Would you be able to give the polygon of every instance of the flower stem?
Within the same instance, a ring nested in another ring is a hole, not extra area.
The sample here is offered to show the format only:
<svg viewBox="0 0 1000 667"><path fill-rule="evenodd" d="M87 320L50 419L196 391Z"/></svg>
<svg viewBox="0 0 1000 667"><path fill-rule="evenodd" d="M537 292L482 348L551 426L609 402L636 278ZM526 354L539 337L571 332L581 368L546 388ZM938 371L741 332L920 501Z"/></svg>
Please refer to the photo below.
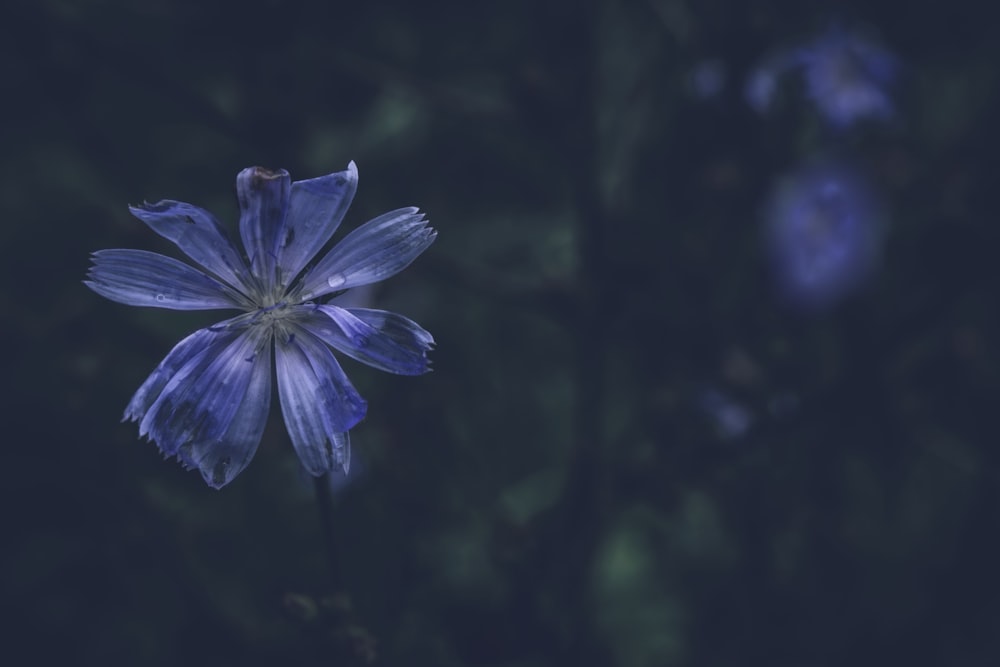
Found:
<svg viewBox="0 0 1000 667"><path fill-rule="evenodd" d="M332 496L329 483L329 473L314 478L315 495L319 513L320 526L325 545L329 572L331 590L335 592L340 589L340 566L333 520L333 509Z"/></svg>

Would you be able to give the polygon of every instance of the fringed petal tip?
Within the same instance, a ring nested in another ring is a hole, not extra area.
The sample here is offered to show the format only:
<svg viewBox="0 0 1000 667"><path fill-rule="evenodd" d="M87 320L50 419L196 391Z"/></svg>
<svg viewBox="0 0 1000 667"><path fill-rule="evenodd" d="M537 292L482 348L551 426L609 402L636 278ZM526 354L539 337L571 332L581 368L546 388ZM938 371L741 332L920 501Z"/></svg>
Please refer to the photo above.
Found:
<svg viewBox="0 0 1000 667"><path fill-rule="evenodd" d="M194 441L188 441L175 448L173 444L164 445L151 436L143 434L142 439L155 445L164 460L174 459L187 471L197 470L207 485L218 490L230 483L249 463L258 447L260 430L257 435L231 442L216 440L198 443ZM252 428L256 431L258 426L253 424Z"/></svg>
<svg viewBox="0 0 1000 667"><path fill-rule="evenodd" d="M339 471L345 475L349 475L351 460L351 445L349 432L332 433L328 441L332 446L331 466L329 472L333 473Z"/></svg>
<svg viewBox="0 0 1000 667"><path fill-rule="evenodd" d="M159 200L155 202L151 202L144 200L141 204L135 205L129 204L128 209L133 216L142 220L145 214L152 213L160 213L169 209L171 205L176 204L175 200Z"/></svg>
<svg viewBox="0 0 1000 667"><path fill-rule="evenodd" d="M304 275L301 296L304 301L331 293L381 281L394 275L405 268L432 244L437 234L423 214L415 207L407 207L388 212L373 219L354 230L333 247L317 264Z"/></svg>
<svg viewBox="0 0 1000 667"><path fill-rule="evenodd" d="M370 366L391 373L403 375L421 375L429 370L428 353L434 343L431 334L406 317L386 311L357 308L342 308L332 305L320 305L303 312L302 325L324 342L342 353Z"/></svg>
<svg viewBox="0 0 1000 667"><path fill-rule="evenodd" d="M132 306L164 308L178 310L202 310L236 308L240 307L239 295L230 288L183 262L157 253L139 250L112 249L98 251L91 254L92 265L89 269L84 284L99 295L114 301Z"/></svg>
<svg viewBox="0 0 1000 667"><path fill-rule="evenodd" d="M246 463L240 465L234 462L230 456L215 456L198 451L192 446L186 450L183 448L178 452L177 459L186 470L198 470L206 484L215 490L219 490L226 485L245 467ZM202 457L199 461L198 456Z"/></svg>
<svg viewBox="0 0 1000 667"><path fill-rule="evenodd" d="M174 200L161 200L154 203L145 202L138 206L129 206L129 211L161 236L173 242L189 257L202 267L235 288L245 292L244 278L247 272L246 265L219 221L210 212L191 204Z"/></svg>
<svg viewBox="0 0 1000 667"><path fill-rule="evenodd" d="M337 461L337 463L344 475L348 475L350 471L350 444L348 438L347 442L347 446L341 451ZM345 433L343 437L347 438L348 434Z"/></svg>
<svg viewBox="0 0 1000 667"><path fill-rule="evenodd" d="M171 451L150 437L146 437L145 440L154 444L164 460L175 459L185 471L198 471L207 485L218 490L230 483L249 463L256 449L257 442L226 443L222 441L199 443L190 441L183 444L175 451Z"/></svg>

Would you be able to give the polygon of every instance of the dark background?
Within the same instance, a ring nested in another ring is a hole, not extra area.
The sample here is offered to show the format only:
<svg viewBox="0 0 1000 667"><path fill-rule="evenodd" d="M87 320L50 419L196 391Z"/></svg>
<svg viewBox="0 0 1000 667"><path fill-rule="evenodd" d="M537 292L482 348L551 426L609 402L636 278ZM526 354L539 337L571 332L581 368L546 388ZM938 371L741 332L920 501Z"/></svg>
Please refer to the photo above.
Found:
<svg viewBox="0 0 1000 667"><path fill-rule="evenodd" d="M42 0L5 6L0 32L0 223L4 441L0 458L2 649L5 664L263 665L699 666L1000 665L1000 496L998 311L997 24L984 2L818 2L649 0L463 2L199 3ZM91 250L128 246L178 254L127 212L126 204L169 198L197 203L235 224L234 175L246 166L285 167L298 179L359 165L361 183L345 229L393 207L419 205L441 234L412 268L377 288L373 304L412 316L437 337L433 374L399 378L344 362L371 409L353 433L358 464L334 497L338 569L329 571L311 482L300 475L280 420L273 418L256 459L231 485L217 493L118 421L130 395L178 339L221 315L133 309L103 300L81 285ZM824 312L805 313L777 300L760 242L761 210L775 179L831 145L863 168L892 217L881 267L865 287ZM767 53L818 34L833 20L862 28L900 58L896 118L831 136L791 81L770 116L754 113L741 96L744 76ZM753 420L746 432L727 434L701 400L709 390L731 397ZM707 59L723 64L728 83L715 98L695 95L690 73Z"/></svg>

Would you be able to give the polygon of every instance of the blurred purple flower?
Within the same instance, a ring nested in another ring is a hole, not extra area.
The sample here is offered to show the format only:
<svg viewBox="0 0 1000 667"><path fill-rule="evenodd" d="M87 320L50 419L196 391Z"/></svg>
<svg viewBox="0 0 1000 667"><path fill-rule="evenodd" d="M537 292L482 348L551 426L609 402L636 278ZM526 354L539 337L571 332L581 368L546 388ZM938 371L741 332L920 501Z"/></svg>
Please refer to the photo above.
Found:
<svg viewBox="0 0 1000 667"><path fill-rule="evenodd" d="M753 109L759 113L765 113L770 110L777 92L780 77L794 64L788 52L781 51L770 56L757 66L752 69L748 76L744 91L747 101Z"/></svg>
<svg viewBox="0 0 1000 667"><path fill-rule="evenodd" d="M893 114L893 105L889 93L899 68L897 59L882 47L854 32L835 26L819 37L799 47L780 51L768 57L750 72L745 90L748 103L757 111L763 113L770 109L781 77L790 70L801 69L807 95L811 98L824 118L834 127L845 128L865 119L885 120Z"/></svg>
<svg viewBox="0 0 1000 667"><path fill-rule="evenodd" d="M779 182L767 214L765 237L779 287L787 298L798 305L821 308L833 303L865 280L877 265L884 235L884 224L878 204L866 185L854 171L840 164L819 163L802 169Z"/></svg>
<svg viewBox="0 0 1000 667"><path fill-rule="evenodd" d="M427 372L432 336L408 318L386 311L346 307L324 302L329 295L384 280L405 268L432 243L436 235L416 208L399 209L379 216L356 229L314 261L339 226L357 190L357 171L353 161L345 171L293 183L285 170L245 169L236 178L244 256L210 212L190 204L169 200L129 208L133 214L160 235L174 242L197 266L142 250L103 250L95 253L86 284L95 292L120 303L180 310L237 309L241 314L192 334L176 345L133 396L124 418L139 422L139 432L190 468L198 468L208 485L220 489L246 467L259 445L270 408L273 351L282 414L294 448L307 472L317 476L332 470L349 471L350 460L349 430L366 415L367 404L351 384L330 348L381 370L410 375Z"/></svg>
<svg viewBox="0 0 1000 667"><path fill-rule="evenodd" d="M720 59L706 59L696 64L689 73L689 84L696 97L703 99L709 99L717 97L722 93L726 86L727 74L725 65Z"/></svg>
<svg viewBox="0 0 1000 667"><path fill-rule="evenodd" d="M856 34L835 26L821 37L801 48L796 55L802 67L807 91L821 112L833 126L846 127L866 118L887 119L892 115L893 107L888 90L896 76L898 65L895 57L876 44Z"/></svg>
<svg viewBox="0 0 1000 667"><path fill-rule="evenodd" d="M754 423L754 415L747 407L737 402L730 396L715 388L705 388L698 396L698 406L712 422L718 436L722 439L737 439L746 434Z"/></svg>

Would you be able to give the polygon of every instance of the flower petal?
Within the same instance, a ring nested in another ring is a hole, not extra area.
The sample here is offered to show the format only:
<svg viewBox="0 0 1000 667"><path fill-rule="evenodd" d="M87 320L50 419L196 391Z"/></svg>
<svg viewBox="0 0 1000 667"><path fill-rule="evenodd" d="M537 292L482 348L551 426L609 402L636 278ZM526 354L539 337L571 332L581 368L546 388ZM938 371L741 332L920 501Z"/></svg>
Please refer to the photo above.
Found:
<svg viewBox="0 0 1000 667"><path fill-rule="evenodd" d="M341 223L354 197L357 188L358 176L356 165L352 160L346 170L317 178L292 182L285 236L279 240L278 263L282 273L282 286L287 286L330 239Z"/></svg>
<svg viewBox="0 0 1000 667"><path fill-rule="evenodd" d="M351 445L349 432L335 433L334 435L336 439L335 450L337 457L335 461L335 466L339 466L342 471L345 475L349 474L351 463Z"/></svg>
<svg viewBox="0 0 1000 667"><path fill-rule="evenodd" d="M319 475L339 467L346 470L349 465L349 443L347 431L365 416L367 406L364 400L358 395L328 348L307 331L300 330L285 342L276 344L276 364L280 401L286 425L294 447L304 467L313 475Z"/></svg>
<svg viewBox="0 0 1000 667"><path fill-rule="evenodd" d="M387 311L363 309L346 309L330 304L308 309L309 313L300 323L324 342L350 357L384 371L406 375L418 375L430 370L427 355L433 344L433 337L413 321L405 317Z"/></svg>
<svg viewBox="0 0 1000 667"><path fill-rule="evenodd" d="M228 329L224 321L220 325L198 330L184 339L172 349L135 393L125 411L123 420L140 421L162 392L164 388L177 372L192 360L212 357L239 334Z"/></svg>
<svg viewBox="0 0 1000 667"><path fill-rule="evenodd" d="M251 167L241 171L237 178L237 194L241 212L240 223L240 234L250 262L251 270L263 283L262 287L265 292L271 292L277 283L276 265L279 246L287 236L286 219L289 202L290 180L288 172L284 170L273 171L260 167Z"/></svg>
<svg viewBox="0 0 1000 667"><path fill-rule="evenodd" d="M223 284L182 262L160 254L139 250L120 249L96 251L92 256L93 265L88 273L87 286L99 294L114 301L134 306L147 306L181 310L196 310L240 307L238 294Z"/></svg>
<svg viewBox="0 0 1000 667"><path fill-rule="evenodd" d="M299 298L305 301L333 292L379 281L389 277L400 271L408 265L432 243L437 235L416 208L410 207L386 213L366 223L349 234L342 240L305 275Z"/></svg>
<svg viewBox="0 0 1000 667"><path fill-rule="evenodd" d="M270 410L271 384L271 344L264 344L253 358L250 379L245 394L226 432L218 439L198 440L181 446L177 455L186 466L199 469L206 483L217 489L227 484L248 465L260 443Z"/></svg>
<svg viewBox="0 0 1000 667"><path fill-rule="evenodd" d="M865 282L878 266L885 238L885 222L880 204L863 178L848 165L834 162L817 162L805 166L781 180L772 196L767 215L765 237L779 289L796 306L821 309L832 305Z"/></svg>
<svg viewBox="0 0 1000 667"><path fill-rule="evenodd" d="M228 331L200 350L194 350L187 362L173 374L140 422L140 435L147 436L156 443L165 454L176 455L181 453L181 449L194 444L221 440L230 429L235 416L243 402L265 346L270 338L269 329L251 326L242 332ZM181 454L182 461L189 455Z"/></svg>
<svg viewBox="0 0 1000 667"><path fill-rule="evenodd" d="M311 396L312 402L319 406L327 432L345 432L352 428L366 415L367 403L358 393L329 348L306 329L296 326L293 334L279 346L278 361L280 365L282 353L296 350L300 353L296 356L288 356L292 368L303 359L308 362L310 373L303 368L296 378L298 382L308 381L314 384Z"/></svg>
<svg viewBox="0 0 1000 667"><path fill-rule="evenodd" d="M132 214L145 223L161 236L172 241L193 260L241 292L247 292L242 276L246 273L246 265L219 222L212 214L201 208L187 203L170 200L164 200L153 204L145 203L140 207L129 207Z"/></svg>

